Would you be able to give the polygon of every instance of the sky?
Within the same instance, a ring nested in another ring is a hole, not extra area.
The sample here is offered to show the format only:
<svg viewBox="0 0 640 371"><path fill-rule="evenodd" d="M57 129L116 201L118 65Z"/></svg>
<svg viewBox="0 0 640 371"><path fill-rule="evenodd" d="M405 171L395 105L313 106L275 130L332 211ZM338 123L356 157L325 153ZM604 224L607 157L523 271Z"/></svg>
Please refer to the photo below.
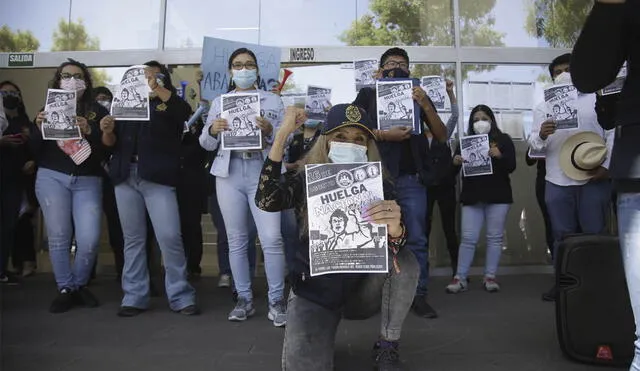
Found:
<svg viewBox="0 0 640 371"><path fill-rule="evenodd" d="M343 46L338 37L354 20L369 12L369 0L236 0L232 1L212 0L168 0L168 5L165 44L165 48L201 47L203 36L207 36L274 46ZM52 35L60 19L83 20L89 34L99 38L101 50L128 49L157 49L159 37L160 0L0 0L0 23L8 25L11 29L30 30L40 42L40 51L49 51L52 46ZM496 19L495 29L505 34L504 41L506 46L529 47L539 47L540 42L526 34L524 27L526 16L526 0L497 0L493 13ZM313 84L334 87L333 103L349 101L355 96L352 79L353 71L337 65L297 68L294 75L296 84ZM474 80L535 81L544 69L533 66L501 66L490 72L469 75ZM123 72L124 68L110 68L106 70L115 82ZM536 96L541 96L541 86L537 86ZM475 0L460 0L460 6L464 7L465 2Z"/></svg>

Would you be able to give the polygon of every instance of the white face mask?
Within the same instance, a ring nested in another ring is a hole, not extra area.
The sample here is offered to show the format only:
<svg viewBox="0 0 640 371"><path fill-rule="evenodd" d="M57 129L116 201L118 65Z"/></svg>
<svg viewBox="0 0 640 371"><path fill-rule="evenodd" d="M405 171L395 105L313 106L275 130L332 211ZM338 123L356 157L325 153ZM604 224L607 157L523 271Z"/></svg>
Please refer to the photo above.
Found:
<svg viewBox="0 0 640 371"><path fill-rule="evenodd" d="M351 143L340 142L332 141L330 144L330 150L328 156L330 160L334 163L355 163L366 162L368 161L367 152L367 147Z"/></svg>
<svg viewBox="0 0 640 371"><path fill-rule="evenodd" d="M557 76L554 80L555 83L558 84L572 84L572 81L571 74L567 72L563 72Z"/></svg>
<svg viewBox="0 0 640 371"><path fill-rule="evenodd" d="M474 122L473 127L474 130L476 134L488 134L491 130L491 124L489 121L481 120L479 121Z"/></svg>
<svg viewBox="0 0 640 371"><path fill-rule="evenodd" d="M75 78L72 78L68 79L61 79L60 83L60 87L62 90L75 91L76 91L78 97L82 95L86 88L86 84L84 80L76 80Z"/></svg>

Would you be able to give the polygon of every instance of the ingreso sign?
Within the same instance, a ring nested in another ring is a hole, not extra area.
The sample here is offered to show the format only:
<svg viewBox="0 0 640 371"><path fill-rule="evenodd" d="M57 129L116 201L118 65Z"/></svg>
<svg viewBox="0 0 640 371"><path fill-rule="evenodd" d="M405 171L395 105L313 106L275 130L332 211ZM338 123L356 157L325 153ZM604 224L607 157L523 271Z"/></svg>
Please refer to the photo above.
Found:
<svg viewBox="0 0 640 371"><path fill-rule="evenodd" d="M8 67L34 67L34 53L10 53L8 61Z"/></svg>

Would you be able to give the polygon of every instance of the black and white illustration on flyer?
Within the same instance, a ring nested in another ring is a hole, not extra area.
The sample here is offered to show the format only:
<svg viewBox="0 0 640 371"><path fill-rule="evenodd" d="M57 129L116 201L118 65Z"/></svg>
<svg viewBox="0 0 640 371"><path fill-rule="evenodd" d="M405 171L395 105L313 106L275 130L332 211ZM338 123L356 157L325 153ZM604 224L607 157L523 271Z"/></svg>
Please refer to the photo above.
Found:
<svg viewBox="0 0 640 371"><path fill-rule="evenodd" d="M315 86L308 86L306 104L306 108L308 120L315 121L324 122L331 107L331 89Z"/></svg>
<svg viewBox="0 0 640 371"><path fill-rule="evenodd" d="M299 108L305 108L306 99L307 97L305 93L283 93L281 96L282 101L285 108L292 106Z"/></svg>
<svg viewBox="0 0 640 371"><path fill-rule="evenodd" d="M258 150L262 148L262 134L256 119L260 114L260 98L258 93L248 93L246 94L225 94L221 96L222 102L222 112L221 117L227 120L229 130L223 132L221 145L223 150Z"/></svg>
<svg viewBox="0 0 640 371"><path fill-rule="evenodd" d="M431 100L438 111L441 111L445 109L446 97L446 84L444 79L440 76L423 76L421 79L421 86L425 91Z"/></svg>
<svg viewBox="0 0 640 371"><path fill-rule="evenodd" d="M42 131L43 139L48 140L65 140L78 139L82 138L80 129L76 122L76 92L56 89L49 89L47 93L46 103L44 111L46 112L46 118L42 125Z"/></svg>
<svg viewBox="0 0 640 371"><path fill-rule="evenodd" d="M378 129L383 130L388 130L394 126L414 127L414 101L412 97L412 89L413 85L411 80L405 80L383 81L378 80L377 83L377 104L378 110L377 114L378 122Z"/></svg>
<svg viewBox="0 0 640 371"><path fill-rule="evenodd" d="M621 92L627 77L627 63L625 62L621 68L615 80L610 84L601 90L600 93L602 96L616 94Z"/></svg>
<svg viewBox="0 0 640 371"><path fill-rule="evenodd" d="M487 175L493 174L493 171L491 159L489 155L490 145L488 134L482 134L480 135L476 135L464 137L460 139L461 156L463 160L462 168L464 177Z"/></svg>
<svg viewBox="0 0 640 371"><path fill-rule="evenodd" d="M380 162L363 163L306 165L307 202L308 210L310 270L311 276L338 273L388 273L387 225L374 224L363 218L361 213L371 204L384 198L381 166Z"/></svg>
<svg viewBox="0 0 640 371"><path fill-rule="evenodd" d="M150 91L145 73L145 66L132 66L127 69L123 75L119 84L116 89L111 107L111 115L117 120L146 121L150 119L149 104L149 93Z"/></svg>
<svg viewBox="0 0 640 371"><path fill-rule="evenodd" d="M375 74L378 69L378 60L372 59L368 60L360 60L354 61L354 74L356 89L356 91L360 91L363 87L368 87L375 88Z"/></svg>
<svg viewBox="0 0 640 371"><path fill-rule="evenodd" d="M578 128L578 112L576 107L576 103L578 95L575 86L568 84L563 84L559 85L555 85L544 90L544 94L548 112L555 121L557 130L566 129L573 129Z"/></svg>

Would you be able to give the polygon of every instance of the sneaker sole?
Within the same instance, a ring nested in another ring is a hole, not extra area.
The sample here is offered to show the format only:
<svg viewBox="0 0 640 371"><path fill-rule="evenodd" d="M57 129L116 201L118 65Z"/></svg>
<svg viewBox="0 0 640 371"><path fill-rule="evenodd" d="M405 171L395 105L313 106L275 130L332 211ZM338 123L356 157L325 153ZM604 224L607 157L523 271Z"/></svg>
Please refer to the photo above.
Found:
<svg viewBox="0 0 640 371"><path fill-rule="evenodd" d="M269 311L267 318L271 321L272 321L274 326L277 327L283 327L286 325L286 321L282 322L283 323L277 322L275 322L275 316L270 312Z"/></svg>
<svg viewBox="0 0 640 371"><path fill-rule="evenodd" d="M448 289L445 289L445 290L447 294L456 294L468 291L468 289L467 288L463 288L457 291Z"/></svg>
<svg viewBox="0 0 640 371"><path fill-rule="evenodd" d="M229 316L228 319L229 321L236 322L242 322L247 320L247 319L255 314L255 309L252 309L251 311L246 314L247 315L243 317L233 316Z"/></svg>

